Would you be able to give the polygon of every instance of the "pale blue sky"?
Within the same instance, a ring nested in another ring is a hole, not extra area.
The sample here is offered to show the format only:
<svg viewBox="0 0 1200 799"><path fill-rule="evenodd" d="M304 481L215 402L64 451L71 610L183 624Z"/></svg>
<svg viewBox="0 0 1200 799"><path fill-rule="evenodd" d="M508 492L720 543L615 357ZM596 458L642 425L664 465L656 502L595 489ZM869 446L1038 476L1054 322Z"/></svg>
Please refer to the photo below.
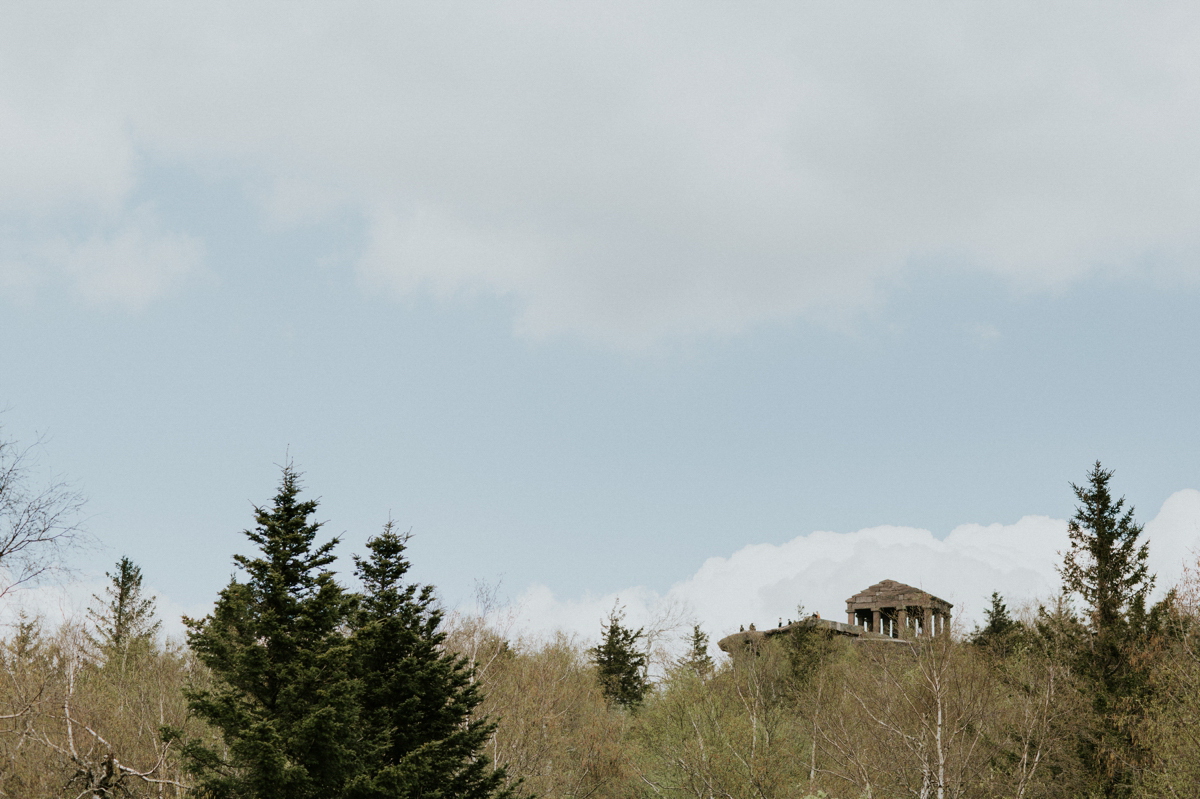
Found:
<svg viewBox="0 0 1200 799"><path fill-rule="evenodd" d="M1021 11L938 5L893 19L909 38L887 33L879 6L761 5L732 20L730 5L619 7L525 4L476 16L468 5L439 12L391 6L312 6L283 23L276 5L175 18L169 10L89 8L90 22L8 8L1 43L0 146L0 385L5 435L25 441L47 434L42 460L89 495L89 528L104 544L103 565L129 553L157 588L184 608L205 604L229 577L254 502L267 503L289 452L349 555L389 516L413 532L414 573L457 603L480 577L514 592L539 583L564 599L642 586L660 593L695 573L705 559L822 530L849 532L884 524L930 529L939 538L958 525L1071 514L1070 486L1099 457L1148 520L1176 490L1200 487L1197 150L1200 69L1192 52L1200 18L1170 4L1143 13L1111 8L1080 35L1071 6L1047 12L1043 28L1018 25Z"/></svg>

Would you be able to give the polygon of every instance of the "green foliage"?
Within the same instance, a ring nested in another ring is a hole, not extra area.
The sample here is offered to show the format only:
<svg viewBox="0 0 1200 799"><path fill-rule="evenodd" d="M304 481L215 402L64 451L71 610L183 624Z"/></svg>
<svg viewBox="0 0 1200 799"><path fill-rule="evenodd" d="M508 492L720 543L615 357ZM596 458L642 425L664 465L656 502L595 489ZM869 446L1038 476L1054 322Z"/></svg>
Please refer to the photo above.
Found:
<svg viewBox="0 0 1200 799"><path fill-rule="evenodd" d="M329 571L337 538L317 544L319 524L310 520L318 503L299 500L299 476L288 466L271 509L256 508L256 528L245 535L259 547L259 557L235 557L249 578L243 583L232 581L221 593L213 613L201 621L188 620L190 645L214 676L210 687L192 689L188 695L191 711L222 733L219 741L190 740L185 747L188 761L204 794L215 798L358 799L417 796L478 798L509 794L498 790L505 777L478 752L493 729L487 721L469 718L480 698L470 670L460 658L442 653L441 615L433 606L433 589L401 584L409 565L404 556L406 538L388 527L368 544L370 556L356 561L366 593L349 595Z"/></svg>
<svg viewBox="0 0 1200 799"><path fill-rule="evenodd" d="M192 741L187 746L188 759L204 792L214 797L274 797L300 799L336 796L356 771L360 749L355 686L349 675L350 653L342 630L351 602L328 570L336 538L316 546L315 537L321 525L308 519L316 511L316 501L299 501L299 476L288 466L271 509L256 508L256 528L245 535L260 549L260 557L234 557L248 576L247 583L232 581L220 594L213 613L202 620L188 620L190 646L214 674L213 687L189 693L191 711L221 732L224 746Z"/></svg>
<svg viewBox="0 0 1200 799"><path fill-rule="evenodd" d="M986 624L980 634L986 637L997 637L1005 635L1017 628L1018 625L1011 617L1001 595L997 592L993 592L991 599L991 606L985 613Z"/></svg>
<svg viewBox="0 0 1200 799"><path fill-rule="evenodd" d="M451 618L449 634L431 588L408 583L407 538L388 524L356 561L362 592L350 594L333 579L333 541L320 543L315 502L300 501L297 476L289 467L270 509L256 509L255 555L236 558L245 576L224 588L210 617L189 623L192 652L155 640L157 625L136 564L121 558L88 628L70 621L50 630L38 619L20 615L0 642L0 796L280 798L507 797L529 788L545 799L663 797L953 796L957 799L1191 796L1200 777L1200 635L1200 571L1194 570L1160 603L1147 607L1151 584L1140 526L1108 489L1110 474L1096 465L1082 489L1062 570L1064 590L1026 623L1015 620L998 592L967 643L949 636L889 641L854 640L802 624L713 662L699 624L684 639L685 651L650 690L644 630L627 628L619 605L609 613L600 644L587 650L562 633L550 639L509 639L510 626L492 627L503 612Z"/></svg>
<svg viewBox="0 0 1200 799"><path fill-rule="evenodd" d="M844 648L845 640L837 637L830 631L819 627L799 626L786 635L782 643L790 665L792 682L798 686L804 685L814 678L830 658L837 657Z"/></svg>
<svg viewBox="0 0 1200 799"><path fill-rule="evenodd" d="M381 534L368 542L369 558L356 558L357 573L366 589L352 618L353 669L361 692L361 727L365 750L370 753L369 765L349 786L346 796L358 799L410 796L478 798L513 795L502 788L506 776L503 769L493 769L478 753L495 730L488 720L470 717L482 699L465 659L442 651L446 633L439 631L443 615L434 606L433 589L401 582L410 566L404 555L408 536L395 533L390 520Z"/></svg>
<svg viewBox="0 0 1200 799"><path fill-rule="evenodd" d="M982 627L978 627L972 632L970 640L974 645L986 648L1006 648L1012 645L1023 630L1022 625L1011 617L1002 596L997 592L992 592L990 607L985 612L985 623Z"/></svg>
<svg viewBox="0 0 1200 799"><path fill-rule="evenodd" d="M101 607L88 610L88 616L95 628L91 639L107 661L117 655L123 658L131 648L144 647L152 643L162 624L156 617L155 599L142 595L143 576L140 568L127 557L122 557L117 563L114 573L105 573L110 582L105 591L107 599L92 595Z"/></svg>
<svg viewBox="0 0 1200 799"><path fill-rule="evenodd" d="M1144 608L1146 598L1154 583L1154 577L1147 572L1148 542L1137 542L1144 528L1134 522L1132 506L1122 514L1125 498L1114 501L1108 487L1113 472L1104 470L1098 461L1089 473L1087 486L1071 485L1080 503L1068 527L1070 546L1060 570L1065 592L1079 595L1084 603L1093 632L1106 645L1115 645L1124 631L1131 609Z"/></svg>
<svg viewBox="0 0 1200 799"><path fill-rule="evenodd" d="M1162 610L1146 611L1146 600L1155 580L1148 570L1148 543L1139 541L1143 527L1134 521L1132 507L1126 510L1124 498L1114 500L1108 488L1112 475L1097 462L1088 475L1088 486L1072 486L1080 503L1068 528L1070 545L1060 569L1064 593L1077 594L1084 604L1087 640L1077 651L1078 670L1093 698L1094 719L1080 741L1082 759L1106 797L1131 796L1148 755L1135 733L1150 683L1149 674L1141 661L1131 655L1144 644L1146 632L1162 615Z"/></svg>
<svg viewBox="0 0 1200 799"><path fill-rule="evenodd" d="M609 701L626 708L633 708L642 702L648 689L648 680L646 676L647 655L639 649L638 643L645 637L642 627L635 631L623 625L624 613L619 607L614 606L605 625L603 625L601 643L589 651L595 666L603 694Z"/></svg>

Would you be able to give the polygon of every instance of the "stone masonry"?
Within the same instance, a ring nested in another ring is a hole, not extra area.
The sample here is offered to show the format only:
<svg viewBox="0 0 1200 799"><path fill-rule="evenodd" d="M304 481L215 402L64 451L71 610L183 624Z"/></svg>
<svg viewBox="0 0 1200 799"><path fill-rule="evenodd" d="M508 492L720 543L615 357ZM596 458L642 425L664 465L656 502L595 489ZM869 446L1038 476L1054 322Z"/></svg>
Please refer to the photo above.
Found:
<svg viewBox="0 0 1200 799"><path fill-rule="evenodd" d="M891 580L883 580L846 600L847 623L861 627L867 631L893 638L936 636L944 634L949 630L952 604L918 588Z"/></svg>

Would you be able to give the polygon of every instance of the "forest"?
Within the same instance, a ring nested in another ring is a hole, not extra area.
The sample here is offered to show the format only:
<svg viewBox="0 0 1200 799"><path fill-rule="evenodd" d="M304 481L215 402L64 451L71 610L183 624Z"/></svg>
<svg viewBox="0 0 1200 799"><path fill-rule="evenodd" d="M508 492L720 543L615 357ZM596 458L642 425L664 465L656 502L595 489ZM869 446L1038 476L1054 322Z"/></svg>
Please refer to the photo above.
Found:
<svg viewBox="0 0 1200 799"><path fill-rule="evenodd" d="M408 583L407 536L388 523L354 559L355 588L332 571L338 539L324 537L297 471L285 467L276 496L256 510L243 552L232 555L239 569L205 618L186 619L187 641L166 640L138 564L123 556L108 574L109 586L85 617L58 623L22 614L0 640L0 797L41 797L592 797L760 797L1193 797L1200 782L1200 640L1200 572L1192 568L1154 604L1146 539L1130 508L1110 490L1112 473L1096 463L1075 491L1077 505L1061 567L1061 593L1017 612L996 592L983 625L941 636L883 643L804 629L716 659L702 622L674 634L627 626L619 607L598 625L598 642L522 635L483 599L476 614L445 614L432 587ZM78 497L60 485L36 487L15 444L0 444L0 602L14 602L23 587L48 576L75 540Z"/></svg>

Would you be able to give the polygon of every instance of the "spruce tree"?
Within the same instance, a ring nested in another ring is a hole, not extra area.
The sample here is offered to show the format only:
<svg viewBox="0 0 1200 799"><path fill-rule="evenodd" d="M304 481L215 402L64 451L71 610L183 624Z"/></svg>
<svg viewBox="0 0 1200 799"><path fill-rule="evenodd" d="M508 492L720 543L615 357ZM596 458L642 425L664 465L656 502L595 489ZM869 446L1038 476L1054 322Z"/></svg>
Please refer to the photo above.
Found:
<svg viewBox="0 0 1200 799"><path fill-rule="evenodd" d="M1146 599L1154 583L1154 577L1148 573L1148 543L1139 541L1143 528L1134 522L1132 506L1122 514L1125 502L1123 497L1114 501L1108 488L1113 472L1104 470L1098 461L1088 475L1088 486L1071 485L1080 503L1068 527L1070 545L1060 571L1065 589L1082 599L1097 638L1118 639L1124 630L1131 610L1144 609Z"/></svg>
<svg viewBox="0 0 1200 799"><path fill-rule="evenodd" d="M221 742L188 741L183 751L202 795L216 799L398 799L402 797L508 797L503 769L493 769L480 751L495 727L471 716L481 699L465 660L442 652L441 613L435 608L432 588L401 583L410 566L404 556L406 539L389 526L368 544L370 557L355 560L366 592L351 595L336 583L330 569L336 539L317 544L316 501L300 501L298 475L288 466L271 509L256 508L256 528L245 535L260 549L258 557L234 556L247 580L232 580L221 593L212 614L201 620L187 620L191 647L212 672L212 687L190 690L189 709L221 733Z"/></svg>
<svg viewBox="0 0 1200 799"><path fill-rule="evenodd" d="M246 575L245 583L234 579L220 594L213 613L201 620L187 620L189 645L212 672L212 686L189 693L189 709L221 732L223 746L190 741L184 752L205 796L235 799L325 799L338 796L359 767L358 707L343 628L351 602L329 571L337 538L316 544L320 524L310 520L318 502L299 500L299 475L288 465L271 508L255 508L256 527L244 533L259 548L258 557L235 556L236 563Z"/></svg>
<svg viewBox="0 0 1200 799"><path fill-rule="evenodd" d="M1125 510L1125 499L1114 499L1108 487L1113 473L1097 462L1089 473L1087 486L1071 485L1080 503L1068 527L1070 546L1060 570L1064 592L1076 595L1082 600L1088 632L1087 645L1079 651L1080 671L1089 684L1096 716L1096 727L1083 743L1083 758L1097 779L1105 797L1130 796L1137 782L1138 763L1145 757L1135 733L1140 696L1149 686L1145 670L1131 655L1143 626L1146 600L1155 580L1148 570L1148 543L1139 540L1143 527L1134 521L1132 506Z"/></svg>
<svg viewBox="0 0 1200 799"><path fill-rule="evenodd" d="M131 648L151 645L162 624L156 617L156 604L154 599L143 595L142 589L143 577L140 568L127 557L123 557L116 563L115 572L105 574L111 582L105 589L106 598L93 595L99 606L88 610L88 616L95 630L89 637L106 660L116 657L124 658Z"/></svg>
<svg viewBox="0 0 1200 799"><path fill-rule="evenodd" d="M648 681L646 676L647 656L639 648L638 644L644 637L644 630L640 628L635 631L623 625L624 612L615 605L603 627L600 645L588 650L596 667L602 692L609 701L629 709L635 707L642 702L648 689Z"/></svg>
<svg viewBox="0 0 1200 799"><path fill-rule="evenodd" d="M362 726L367 765L346 793L353 799L382 799L394 797L437 797L471 799L513 795L502 788L506 772L493 768L481 751L496 725L471 715L482 699L466 660L441 649L446 635L440 629L443 614L436 608L432 587L402 582L411 564L404 558L408 536L396 533L390 520L381 534L368 541L369 557L356 559L357 573L365 589L353 618L351 642L354 673L361 688Z"/></svg>

